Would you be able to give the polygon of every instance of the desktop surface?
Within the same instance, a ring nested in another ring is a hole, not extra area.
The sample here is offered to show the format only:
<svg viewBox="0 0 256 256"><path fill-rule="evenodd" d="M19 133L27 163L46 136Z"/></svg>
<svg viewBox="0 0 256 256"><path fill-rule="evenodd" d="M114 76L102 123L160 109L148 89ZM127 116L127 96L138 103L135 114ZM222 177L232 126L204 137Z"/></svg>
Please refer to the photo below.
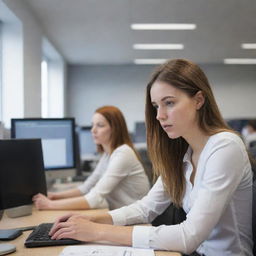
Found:
<svg viewBox="0 0 256 256"><path fill-rule="evenodd" d="M6 229L38 225L42 223L48 222L52 222L58 217L65 214L70 211L63 211L65 210L57 211L39 211L33 208L33 215L16 218L8 218L5 213L0 221L0 229ZM24 243L26 239L32 231L25 231L22 235L14 240L10 241L10 244L16 245L17 250L11 255L28 256L46 256L44 255L58 256L66 246L55 246L45 247L29 248L25 248ZM93 215L98 212L106 212L108 209L100 209L96 210L83 210L71 211L73 212L81 213L81 214L85 213L89 215ZM157 251L155 253L156 256L181 256L181 253ZM0 241L0 244L5 242Z"/></svg>

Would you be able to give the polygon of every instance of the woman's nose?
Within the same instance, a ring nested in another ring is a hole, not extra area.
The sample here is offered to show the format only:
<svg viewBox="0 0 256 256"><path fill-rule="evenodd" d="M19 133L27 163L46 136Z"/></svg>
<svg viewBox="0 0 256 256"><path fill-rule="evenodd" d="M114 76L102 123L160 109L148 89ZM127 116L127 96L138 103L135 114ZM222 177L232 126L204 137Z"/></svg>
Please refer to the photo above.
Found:
<svg viewBox="0 0 256 256"><path fill-rule="evenodd" d="M160 121L161 120L162 120L166 119L167 115L166 116L166 111L160 107L157 109L157 114L156 119Z"/></svg>

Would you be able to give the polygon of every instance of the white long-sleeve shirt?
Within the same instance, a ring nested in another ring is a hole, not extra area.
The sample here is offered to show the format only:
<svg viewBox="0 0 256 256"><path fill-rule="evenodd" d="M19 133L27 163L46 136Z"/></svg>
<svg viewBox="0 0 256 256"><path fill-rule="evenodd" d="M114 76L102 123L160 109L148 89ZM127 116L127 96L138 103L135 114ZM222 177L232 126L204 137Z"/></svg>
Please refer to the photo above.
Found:
<svg viewBox="0 0 256 256"><path fill-rule="evenodd" d="M111 155L104 153L92 174L82 185L78 187L82 194L85 194L85 198L91 208L104 208L115 209L132 203L140 199L148 193L150 186L148 178L141 164L132 148L125 144L123 144L114 150Z"/></svg>
<svg viewBox="0 0 256 256"><path fill-rule="evenodd" d="M133 246L137 247L158 249L190 253L195 250L199 253L209 256L252 256L252 173L250 164L245 147L241 139L235 134L228 132L221 132L210 137L201 153L198 164L194 181L194 185L191 184L190 177L193 169L191 161L191 155L192 151L190 147L183 158L185 181L186 179L185 192L183 200L183 207L187 215L186 220L180 224L174 225L162 225L158 227L146 226L135 226L133 230ZM147 196L131 205L110 212L115 225L129 225L139 223L149 223L166 209L171 201L164 188L161 177L159 177L157 181Z"/></svg>

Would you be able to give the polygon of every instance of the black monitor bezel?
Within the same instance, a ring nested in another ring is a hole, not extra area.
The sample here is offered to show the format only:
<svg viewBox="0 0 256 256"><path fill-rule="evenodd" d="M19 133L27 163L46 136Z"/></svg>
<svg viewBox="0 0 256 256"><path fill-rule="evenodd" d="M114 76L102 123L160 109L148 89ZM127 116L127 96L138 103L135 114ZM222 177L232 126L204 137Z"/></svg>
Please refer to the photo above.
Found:
<svg viewBox="0 0 256 256"><path fill-rule="evenodd" d="M75 169L77 168L76 154L77 154L76 150L75 141L75 118L71 117L61 118L39 118L33 117L35 118L12 118L11 121L11 138L16 138L15 135L16 135L15 132L14 126L15 128L15 122L19 122L36 121L71 121L72 127L72 133L73 139L72 137L73 151L73 166L65 167L59 167L49 168L45 168L45 171L55 170L53 171Z"/></svg>
<svg viewBox="0 0 256 256"><path fill-rule="evenodd" d="M37 166L36 172L30 168L26 168L19 166L21 170L25 170L28 174L21 173L19 168L12 169L12 174L16 174L20 175L17 181L17 177L15 177L16 182L20 182L20 180L28 175L34 181L29 183L29 179L24 179L26 185L23 189L19 191L11 202L9 200L7 203L2 201L0 208L2 210L20 206L30 204L32 204L32 196L38 193L43 193L41 194L47 195L47 189L45 177L45 173L43 171L44 168L41 141L40 139L8 139L4 140L0 140L3 145L4 150L6 154L6 147L13 150L13 147L20 149L21 146L25 149L33 147L33 151L29 151L30 154L25 157L28 161L31 161L31 156L32 154L35 160L36 157L36 168ZM6 186L11 188L8 191L4 190L6 192L1 191L1 196L0 200L2 200L4 195L8 195L9 191L13 191L12 186ZM7 151L9 153L8 156L10 156L12 163L17 165L17 159L13 158L13 154L11 154ZM21 156L22 154L22 159L24 159L24 154L27 154L27 150L25 151L23 150L19 152L15 151ZM0 176L6 177L6 172L2 172ZM19 198L19 194L22 194L23 201L21 201L21 195ZM9 175L10 179L9 180L11 183L11 178L14 178ZM15 191L18 189L15 186ZM23 163L26 165L26 162ZM22 190L26 190L26 192Z"/></svg>

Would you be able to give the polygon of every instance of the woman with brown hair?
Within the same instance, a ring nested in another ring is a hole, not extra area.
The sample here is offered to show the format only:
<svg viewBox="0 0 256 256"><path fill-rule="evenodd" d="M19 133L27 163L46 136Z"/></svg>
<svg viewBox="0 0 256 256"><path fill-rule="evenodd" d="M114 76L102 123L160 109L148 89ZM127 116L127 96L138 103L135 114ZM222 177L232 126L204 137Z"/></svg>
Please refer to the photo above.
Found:
<svg viewBox="0 0 256 256"><path fill-rule="evenodd" d="M91 132L95 142L97 144L98 150L102 155L95 169L91 175L82 185L77 188L61 192L49 193L47 197L41 194L37 194L33 198L36 208L41 209L79 209L104 208L115 209L130 204L143 197L149 191L150 185L147 177L129 136L125 120L120 110L113 106L104 106L96 110L93 116Z"/></svg>
<svg viewBox="0 0 256 256"><path fill-rule="evenodd" d="M252 174L250 162L244 145L240 137L228 128L219 111L207 78L199 66L189 61L181 59L176 59L168 62L158 68L153 75L147 87L146 108L147 142L150 155L156 175L159 176L155 184L148 194L141 200L130 205L92 218L70 214L59 218L56 222L50 233L53 239L72 238L84 241L108 240L112 242L136 247L175 251L190 254L195 251L200 255L214 256L237 255L252 256ZM172 201L178 207L183 207L186 213L186 219L179 224L174 225L148 226L122 226L143 223L150 223L168 207Z"/></svg>

